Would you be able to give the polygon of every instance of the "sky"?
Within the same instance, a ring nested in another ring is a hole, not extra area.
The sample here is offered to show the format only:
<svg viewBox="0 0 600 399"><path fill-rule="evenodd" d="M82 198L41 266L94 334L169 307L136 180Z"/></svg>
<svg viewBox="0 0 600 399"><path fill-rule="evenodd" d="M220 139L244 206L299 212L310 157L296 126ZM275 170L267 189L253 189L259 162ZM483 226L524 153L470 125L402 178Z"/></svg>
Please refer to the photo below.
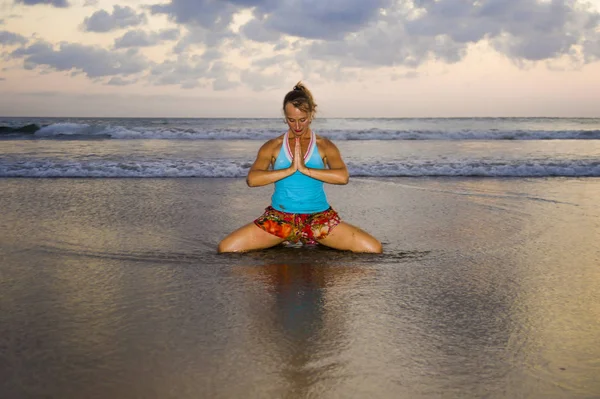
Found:
<svg viewBox="0 0 600 399"><path fill-rule="evenodd" d="M188 117L280 117L282 97L301 79L311 90L318 105L318 115L326 117L600 117L600 0L161 0L0 0L0 116Z"/></svg>

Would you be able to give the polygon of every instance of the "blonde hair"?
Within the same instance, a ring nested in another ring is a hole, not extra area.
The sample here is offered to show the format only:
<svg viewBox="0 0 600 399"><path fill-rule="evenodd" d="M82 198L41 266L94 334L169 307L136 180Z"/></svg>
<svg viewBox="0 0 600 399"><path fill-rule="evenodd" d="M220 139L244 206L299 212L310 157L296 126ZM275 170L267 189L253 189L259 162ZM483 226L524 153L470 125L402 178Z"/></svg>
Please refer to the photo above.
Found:
<svg viewBox="0 0 600 399"><path fill-rule="evenodd" d="M309 114L312 118L316 112L317 105L315 102L311 92L300 80L293 88L292 91L288 92L284 98L283 103L283 110L285 114L285 107L289 102L295 107Z"/></svg>

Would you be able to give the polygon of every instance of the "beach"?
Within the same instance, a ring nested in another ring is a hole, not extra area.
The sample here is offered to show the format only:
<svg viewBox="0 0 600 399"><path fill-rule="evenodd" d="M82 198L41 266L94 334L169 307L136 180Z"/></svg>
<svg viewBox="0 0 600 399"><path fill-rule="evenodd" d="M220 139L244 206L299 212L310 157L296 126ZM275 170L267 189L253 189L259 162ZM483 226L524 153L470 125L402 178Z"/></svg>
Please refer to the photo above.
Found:
<svg viewBox="0 0 600 399"><path fill-rule="evenodd" d="M199 397L322 398L600 398L600 204L600 179L596 177L352 177L347 186L326 186L329 201L345 221L360 226L383 242L383 255L354 254L317 247L281 247L244 254L216 254L216 245L227 233L259 216L269 203L272 187L248 188L243 178L0 178L0 393L3 398L195 398Z"/></svg>
<svg viewBox="0 0 600 399"><path fill-rule="evenodd" d="M136 1L0 0L0 267L0 399L600 399L600 0L529 0L298 1L186 0ZM371 253L335 250L320 243Z"/></svg>

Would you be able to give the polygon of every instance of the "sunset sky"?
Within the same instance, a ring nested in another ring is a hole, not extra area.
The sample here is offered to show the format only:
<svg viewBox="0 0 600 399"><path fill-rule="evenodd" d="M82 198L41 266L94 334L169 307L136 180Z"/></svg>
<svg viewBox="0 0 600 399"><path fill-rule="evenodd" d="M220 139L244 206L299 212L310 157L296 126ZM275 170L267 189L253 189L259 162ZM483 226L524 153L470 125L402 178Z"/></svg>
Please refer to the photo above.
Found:
<svg viewBox="0 0 600 399"><path fill-rule="evenodd" d="M600 0L169 0L0 0L0 116L200 117L279 117L282 97L300 79L313 91L323 117L565 116L600 117Z"/></svg>

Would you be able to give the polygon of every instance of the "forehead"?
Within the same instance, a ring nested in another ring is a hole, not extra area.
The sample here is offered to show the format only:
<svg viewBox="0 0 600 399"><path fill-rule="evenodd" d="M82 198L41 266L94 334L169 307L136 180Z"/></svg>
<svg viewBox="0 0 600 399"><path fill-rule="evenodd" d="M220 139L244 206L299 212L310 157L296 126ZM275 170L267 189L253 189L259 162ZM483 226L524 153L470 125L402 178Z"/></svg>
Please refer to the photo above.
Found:
<svg viewBox="0 0 600 399"><path fill-rule="evenodd" d="M308 113L297 108L292 104L291 103L287 103L285 107L285 115L287 118L298 119L307 118L309 114Z"/></svg>

